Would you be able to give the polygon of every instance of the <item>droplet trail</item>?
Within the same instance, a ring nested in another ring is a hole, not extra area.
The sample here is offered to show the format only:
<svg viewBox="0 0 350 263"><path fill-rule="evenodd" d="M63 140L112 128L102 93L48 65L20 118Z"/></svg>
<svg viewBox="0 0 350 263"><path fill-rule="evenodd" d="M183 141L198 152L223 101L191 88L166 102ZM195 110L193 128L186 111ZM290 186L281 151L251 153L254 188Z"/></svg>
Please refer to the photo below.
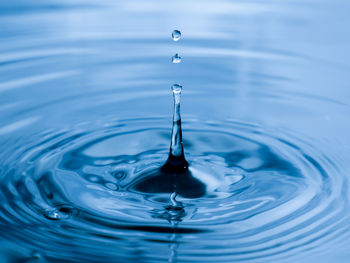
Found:
<svg viewBox="0 0 350 263"><path fill-rule="evenodd" d="M189 163L186 161L184 153L182 137L180 106L180 99L182 88L181 84L173 84L172 88L174 103L174 107L172 131L170 146L170 149L167 161L161 167L147 171L142 175L141 179L137 179L132 188L138 192L149 193L171 193L171 197L170 200L172 204L166 208L168 221L181 221L181 220L185 214L182 204L175 199L178 194L184 197L193 198L204 196L206 192L206 187L201 181L193 177L191 172L189 169ZM181 32L175 29L172 34L173 41L178 41L181 36ZM181 57L176 53L172 58L172 63L181 63Z"/></svg>

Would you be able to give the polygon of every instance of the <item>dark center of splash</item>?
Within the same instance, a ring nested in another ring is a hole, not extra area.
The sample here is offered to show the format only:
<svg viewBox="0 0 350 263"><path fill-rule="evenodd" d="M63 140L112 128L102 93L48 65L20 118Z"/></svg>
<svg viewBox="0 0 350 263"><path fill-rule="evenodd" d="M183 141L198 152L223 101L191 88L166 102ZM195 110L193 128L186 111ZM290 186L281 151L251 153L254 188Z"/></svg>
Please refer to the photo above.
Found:
<svg viewBox="0 0 350 263"><path fill-rule="evenodd" d="M173 193L175 192L180 195L187 198L197 198L205 195L206 191L205 183L204 184L193 176L189 169L189 164L185 158L182 139L181 119L180 110L180 98L182 89L181 85L176 84L172 86L174 102L173 125L171 139L170 149L168 158L166 162L163 166L147 172L141 175L141 179L137 180L135 184L133 184L132 188L137 191L145 193Z"/></svg>

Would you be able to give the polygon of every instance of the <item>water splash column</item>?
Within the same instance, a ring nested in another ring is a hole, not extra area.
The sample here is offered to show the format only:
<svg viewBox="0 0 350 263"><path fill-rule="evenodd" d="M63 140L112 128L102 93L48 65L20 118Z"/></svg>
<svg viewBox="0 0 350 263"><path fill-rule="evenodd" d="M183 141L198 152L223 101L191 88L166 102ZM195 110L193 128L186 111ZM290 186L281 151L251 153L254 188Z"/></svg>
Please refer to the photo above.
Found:
<svg viewBox="0 0 350 263"><path fill-rule="evenodd" d="M170 151L168 159L164 167L166 170L174 172L185 172L188 168L188 163L185 158L184 153L182 138L181 120L180 109L180 102L182 87L180 84L173 84L172 88L174 103L173 123L171 140ZM172 37L173 41L177 42L181 37L181 32L178 30L174 30L172 33ZM172 58L172 62L175 64L181 63L181 57L176 53Z"/></svg>

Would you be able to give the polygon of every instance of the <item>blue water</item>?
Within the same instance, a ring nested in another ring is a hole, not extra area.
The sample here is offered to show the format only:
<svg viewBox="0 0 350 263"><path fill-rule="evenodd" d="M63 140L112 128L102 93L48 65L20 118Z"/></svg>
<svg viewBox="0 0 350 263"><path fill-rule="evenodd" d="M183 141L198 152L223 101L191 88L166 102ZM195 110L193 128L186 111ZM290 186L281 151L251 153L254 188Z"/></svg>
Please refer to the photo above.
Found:
<svg viewBox="0 0 350 263"><path fill-rule="evenodd" d="M0 262L254 262L349 263L350 247L350 120L350 29L350 2L346 0L238 1L227 0L171 1L11 0L0 3ZM185 183L199 186L171 194L172 190L150 191L149 175L166 161L169 151L173 109L171 87L176 82L183 86L181 106L184 150L193 177ZM174 29L181 30L181 40L174 42L171 36ZM175 53L182 58L181 63L171 63Z"/></svg>

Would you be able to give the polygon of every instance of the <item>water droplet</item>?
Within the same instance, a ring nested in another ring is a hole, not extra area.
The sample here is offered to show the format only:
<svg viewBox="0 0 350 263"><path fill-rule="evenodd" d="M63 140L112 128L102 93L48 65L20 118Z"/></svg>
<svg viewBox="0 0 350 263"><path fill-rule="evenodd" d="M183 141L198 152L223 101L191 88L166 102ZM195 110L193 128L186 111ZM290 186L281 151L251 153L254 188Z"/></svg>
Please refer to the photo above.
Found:
<svg viewBox="0 0 350 263"><path fill-rule="evenodd" d="M178 84L174 84L173 86L172 84L172 89L173 93L177 94L181 93L182 89L182 86Z"/></svg>
<svg viewBox="0 0 350 263"><path fill-rule="evenodd" d="M44 216L48 219L53 220L59 220L59 214L58 210L54 209L55 210L50 210L45 212Z"/></svg>
<svg viewBox="0 0 350 263"><path fill-rule="evenodd" d="M73 212L73 208L66 206L62 206L50 209L49 209L44 212L44 216L48 219L53 220L63 220L68 219L72 216Z"/></svg>
<svg viewBox="0 0 350 263"><path fill-rule="evenodd" d="M178 64L176 63L180 63L181 62L181 58L178 54L177 52L172 58L172 62Z"/></svg>
<svg viewBox="0 0 350 263"><path fill-rule="evenodd" d="M172 33L172 37L173 41L178 41L181 37L181 32L178 30L174 30Z"/></svg>

